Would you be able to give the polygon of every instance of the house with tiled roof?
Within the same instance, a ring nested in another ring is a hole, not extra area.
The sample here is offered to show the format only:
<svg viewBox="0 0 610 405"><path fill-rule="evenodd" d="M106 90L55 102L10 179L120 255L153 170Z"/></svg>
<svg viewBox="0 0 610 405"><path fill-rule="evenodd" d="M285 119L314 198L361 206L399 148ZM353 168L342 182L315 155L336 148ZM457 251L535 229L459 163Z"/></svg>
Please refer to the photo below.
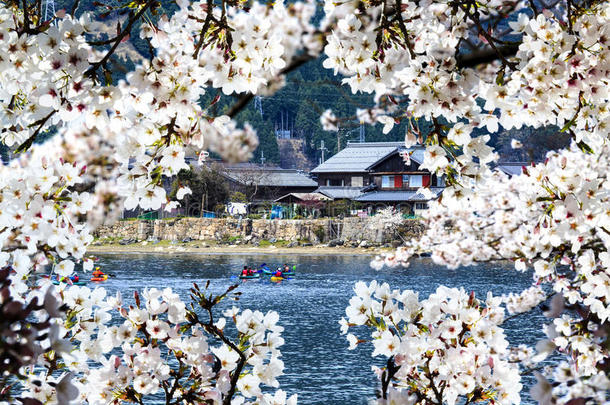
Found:
<svg viewBox="0 0 610 405"><path fill-rule="evenodd" d="M238 164L221 164L219 170L229 183L229 188L233 191L239 191L244 193L252 203L258 203L266 201L272 201L280 197L290 193L309 193L314 191L317 187L317 182L313 180L301 171L290 169L284 169L274 166L269 166L250 163L242 163Z"/></svg>
<svg viewBox="0 0 610 405"><path fill-rule="evenodd" d="M342 199L356 202L370 210L392 205L407 213L416 214L427 208L428 197L417 192L421 187L429 188L434 199L439 197L444 187L443 179L419 167L424 159L424 147L406 148L402 142L365 142L363 143L348 143L347 147L336 154L312 170L311 174L317 178L318 187L316 191L334 200Z"/></svg>

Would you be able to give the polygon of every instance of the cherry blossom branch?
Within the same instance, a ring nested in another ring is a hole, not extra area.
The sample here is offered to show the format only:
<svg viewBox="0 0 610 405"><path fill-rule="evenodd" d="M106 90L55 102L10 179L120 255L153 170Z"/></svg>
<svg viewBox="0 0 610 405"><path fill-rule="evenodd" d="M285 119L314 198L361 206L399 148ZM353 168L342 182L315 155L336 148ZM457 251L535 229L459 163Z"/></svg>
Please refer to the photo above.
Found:
<svg viewBox="0 0 610 405"><path fill-rule="evenodd" d="M24 28L22 33L31 33L30 30L30 21L27 4L27 0L22 0L24 19Z"/></svg>
<svg viewBox="0 0 610 405"><path fill-rule="evenodd" d="M192 297L208 314L209 321L204 324L200 322L194 311L189 312L190 321L193 323L201 324L207 331L219 339L237 353L240 358L238 362L235 370L231 378L230 388L223 401L223 405L230 405L233 395L235 394L237 383L247 359L242 350L224 335L223 331L219 329L215 324L212 308L228 295L228 293L237 288L239 285L233 285L228 288L226 292L216 297L208 299L199 289L196 282L191 290ZM205 287L209 286L209 280Z"/></svg>
<svg viewBox="0 0 610 405"><path fill-rule="evenodd" d="M539 304L532 308L527 311L515 313L505 318L502 323L504 323L508 321L516 318L524 314L530 313L529 312L533 309L542 307L546 301L556 295L558 293L554 291L548 294L547 294L543 301L539 303Z"/></svg>
<svg viewBox="0 0 610 405"><path fill-rule="evenodd" d="M437 401L437 405L441 405L443 404L443 400L442 395L434 383L434 379L431 373L430 368L430 364L432 357L428 357L425 367L425 374L428 379L430 382L430 386L432 389L435 395Z"/></svg>
<svg viewBox="0 0 610 405"><path fill-rule="evenodd" d="M94 77L96 72L99 67L104 66L115 51L124 38L130 33L133 26L135 22L141 18L142 16L154 2L156 0L148 0L145 4L138 12L138 13L131 17L127 25L123 30L116 38L114 44L101 60L92 64L91 67L83 74L92 78Z"/></svg>
<svg viewBox="0 0 610 405"><path fill-rule="evenodd" d="M29 149L46 123L57 111L53 110L46 116L31 124L31 127L38 125L38 126L32 135L25 141L21 145L20 144L14 152L19 153Z"/></svg>
<svg viewBox="0 0 610 405"><path fill-rule="evenodd" d="M404 37L407 48L412 58L416 58L416 56L409 38L407 30L402 17L402 0L396 0L397 10L396 12L397 16L398 25Z"/></svg>
<svg viewBox="0 0 610 405"><path fill-rule="evenodd" d="M386 369L382 375L381 380L382 378L382 398L387 400L387 392L391 381L399 370L401 366L396 366L394 360L394 356L389 357L387 362Z"/></svg>
<svg viewBox="0 0 610 405"><path fill-rule="evenodd" d="M466 5L460 3L459 6L464 12L476 25L479 30L479 34L483 36L487 41L491 48L495 51L498 56L502 61L504 65L509 67L512 69L516 69L516 64L507 60L506 58L496 46L495 43L496 39L493 37L484 29L478 16L478 12L476 4L472 4ZM475 8L476 13L473 14L470 9L471 5Z"/></svg>
<svg viewBox="0 0 610 405"><path fill-rule="evenodd" d="M212 10L213 6L213 0L207 0L207 12L206 19L200 33L199 40L196 46L193 54L193 58L197 58L204 42L204 38L209 28L210 23L213 19L213 14Z"/></svg>
<svg viewBox="0 0 610 405"><path fill-rule="evenodd" d="M535 17L537 17L539 13L539 12L536 6L535 5L534 0L529 0L530 8L531 8L533 12Z"/></svg>
<svg viewBox="0 0 610 405"><path fill-rule="evenodd" d="M70 14L73 18L74 17L77 10L80 4L80 0L75 0L70 12Z"/></svg>
<svg viewBox="0 0 610 405"><path fill-rule="evenodd" d="M238 379L239 379L242 370L247 360L245 354L231 341L225 336L223 332L216 327L211 309L209 306L206 310L207 310L209 317L209 322L205 325L209 331L222 340L227 345L239 355L240 359L237 364L236 368L231 378L230 388L223 401L223 405L230 405L232 398L235 393Z"/></svg>

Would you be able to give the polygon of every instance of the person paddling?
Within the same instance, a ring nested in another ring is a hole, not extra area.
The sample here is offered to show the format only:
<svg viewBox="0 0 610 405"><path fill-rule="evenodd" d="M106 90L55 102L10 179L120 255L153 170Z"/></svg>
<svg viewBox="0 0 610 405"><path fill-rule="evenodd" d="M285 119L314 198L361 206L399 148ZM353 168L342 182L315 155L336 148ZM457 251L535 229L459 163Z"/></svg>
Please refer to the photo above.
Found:
<svg viewBox="0 0 610 405"><path fill-rule="evenodd" d="M248 274L248 270L247 266L244 266L243 270L242 271L242 276L247 276Z"/></svg>

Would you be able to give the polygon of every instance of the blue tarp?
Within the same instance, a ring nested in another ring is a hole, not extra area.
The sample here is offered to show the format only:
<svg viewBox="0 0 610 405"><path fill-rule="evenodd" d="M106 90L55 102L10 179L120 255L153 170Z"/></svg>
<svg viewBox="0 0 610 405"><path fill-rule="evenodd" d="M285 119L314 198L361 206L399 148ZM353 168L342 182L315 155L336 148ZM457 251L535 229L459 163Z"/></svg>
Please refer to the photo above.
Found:
<svg viewBox="0 0 610 405"><path fill-rule="evenodd" d="M282 206L272 206L271 212L270 219L282 219L284 216L284 211Z"/></svg>

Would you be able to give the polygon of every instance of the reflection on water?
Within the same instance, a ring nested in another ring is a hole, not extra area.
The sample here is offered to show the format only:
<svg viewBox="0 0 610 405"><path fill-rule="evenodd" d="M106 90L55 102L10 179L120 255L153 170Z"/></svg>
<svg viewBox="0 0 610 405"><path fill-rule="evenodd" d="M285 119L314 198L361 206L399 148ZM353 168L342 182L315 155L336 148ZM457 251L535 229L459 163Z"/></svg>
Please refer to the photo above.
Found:
<svg viewBox="0 0 610 405"><path fill-rule="evenodd" d="M237 281L235 276L244 265L256 266L265 261L272 267L287 263L297 265L297 277L277 284L262 280L246 280L238 290L242 292L240 306L262 311L275 310L280 314L280 323L285 329L283 336L286 343L281 349L285 366L285 375L279 378L281 388L291 394L298 393L300 404L364 404L375 395L377 381L371 370L371 364L382 365L383 358L371 359L371 346L362 345L354 351L349 351L347 342L340 332L338 321L344 315L356 280L388 282L392 288L411 289L419 292L421 300L442 284L452 287L463 287L483 298L488 291L493 291L495 295L520 291L530 285L532 275L517 273L510 264L501 265L497 264L450 270L434 265L427 259L415 260L408 269L384 270L377 272L369 267L370 257L341 255L329 256L298 255L245 255L239 254L213 255L191 254L170 255L117 254L113 255L100 255L102 270L117 276L102 284L111 295L120 289L125 298L131 297L134 290L146 287L171 288L186 300L193 281L201 285L207 280L211 280L211 289L218 293ZM542 315L538 312L511 319L505 326L511 344L532 343L543 336L540 328ZM522 402L531 402L528 396L523 393Z"/></svg>

